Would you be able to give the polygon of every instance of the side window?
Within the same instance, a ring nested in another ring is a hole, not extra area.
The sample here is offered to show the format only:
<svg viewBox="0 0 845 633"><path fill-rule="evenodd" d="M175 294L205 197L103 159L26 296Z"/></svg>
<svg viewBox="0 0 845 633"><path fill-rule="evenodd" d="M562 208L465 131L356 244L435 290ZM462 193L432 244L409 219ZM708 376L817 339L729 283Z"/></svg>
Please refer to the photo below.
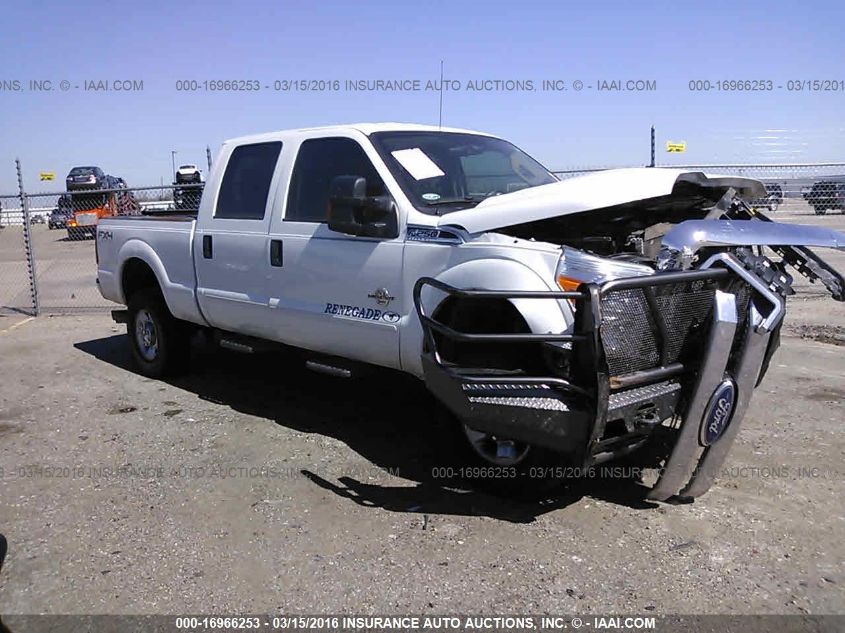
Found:
<svg viewBox="0 0 845 633"><path fill-rule="evenodd" d="M306 140L301 146L293 169L284 220L288 221L319 222L326 222L330 183L335 176L350 175L364 177L367 182L367 196L377 196L386 194L384 184L367 155L358 143L349 138L324 138Z"/></svg>
<svg viewBox="0 0 845 633"><path fill-rule="evenodd" d="M274 171L282 146L282 142L269 142L238 146L229 158L219 191L214 218L260 220L264 218L267 199Z"/></svg>

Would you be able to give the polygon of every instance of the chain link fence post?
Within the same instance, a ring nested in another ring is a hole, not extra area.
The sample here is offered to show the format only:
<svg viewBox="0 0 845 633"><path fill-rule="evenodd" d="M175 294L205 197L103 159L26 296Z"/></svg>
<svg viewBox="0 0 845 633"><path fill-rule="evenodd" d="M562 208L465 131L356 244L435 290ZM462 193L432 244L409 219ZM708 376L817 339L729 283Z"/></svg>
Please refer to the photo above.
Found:
<svg viewBox="0 0 845 633"><path fill-rule="evenodd" d="M29 201L24 189L20 159L15 159L20 200L22 212L24 244L27 261L27 270L29 277L33 316L38 316L40 311L37 278L31 227L29 205Z"/></svg>

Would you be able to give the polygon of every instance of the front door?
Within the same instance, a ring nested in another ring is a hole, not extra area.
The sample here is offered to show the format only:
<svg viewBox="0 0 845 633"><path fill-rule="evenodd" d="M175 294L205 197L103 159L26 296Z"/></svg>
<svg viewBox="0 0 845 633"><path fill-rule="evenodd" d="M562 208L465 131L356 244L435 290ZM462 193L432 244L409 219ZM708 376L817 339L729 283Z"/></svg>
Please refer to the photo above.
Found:
<svg viewBox="0 0 845 633"><path fill-rule="evenodd" d="M278 309L274 322L279 337L298 346L389 367L399 367L399 324L407 315L408 310L400 290L404 242L402 238L380 239L347 235L331 231L326 224L330 182L337 176L348 175L364 177L367 182L367 195L386 195L385 186L371 159L355 139L343 137L306 139L300 147L293 167L283 219L272 222L269 239L279 243L283 266L274 267L270 304Z"/></svg>

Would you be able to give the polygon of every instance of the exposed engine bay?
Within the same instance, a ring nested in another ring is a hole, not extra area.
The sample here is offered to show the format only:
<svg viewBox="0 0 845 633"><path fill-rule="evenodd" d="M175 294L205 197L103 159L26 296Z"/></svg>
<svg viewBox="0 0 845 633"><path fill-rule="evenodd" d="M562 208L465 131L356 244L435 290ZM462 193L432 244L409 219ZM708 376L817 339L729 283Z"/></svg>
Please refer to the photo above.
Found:
<svg viewBox="0 0 845 633"><path fill-rule="evenodd" d="M845 300L845 280L806 246L845 248L840 235L824 228L776 223L750 206L732 189L715 200L707 196L715 191L691 186L685 195L670 195L562 217L553 217L500 229L501 233L518 238L538 240L573 248L614 262L647 266L653 271L693 268L721 252L729 251L768 283L770 288L783 296L792 294L789 267L813 281L821 281L837 301ZM629 273L638 274L635 269L623 266Z"/></svg>
<svg viewBox="0 0 845 633"><path fill-rule="evenodd" d="M634 202L614 207L594 210L584 213L548 218L498 230L502 233L524 239L533 239L578 248L602 257L612 257L641 262L656 261L660 249L662 236L674 225L687 220L708 218L718 202L699 196L680 198L674 194L660 198Z"/></svg>

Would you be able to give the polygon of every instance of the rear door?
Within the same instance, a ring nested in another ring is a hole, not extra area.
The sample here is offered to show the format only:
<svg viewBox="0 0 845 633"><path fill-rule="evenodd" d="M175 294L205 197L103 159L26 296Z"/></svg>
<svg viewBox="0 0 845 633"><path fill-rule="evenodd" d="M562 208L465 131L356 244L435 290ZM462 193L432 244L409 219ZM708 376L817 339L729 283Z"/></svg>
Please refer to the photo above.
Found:
<svg viewBox="0 0 845 633"><path fill-rule="evenodd" d="M201 309L209 323L224 330L266 337L272 331L267 325L269 251L268 232L274 193L277 187L278 172L277 166L282 147L281 140L238 145L220 157L228 162L219 183L210 183L209 189L216 193L210 209L200 214L193 246L197 277L197 294Z"/></svg>

